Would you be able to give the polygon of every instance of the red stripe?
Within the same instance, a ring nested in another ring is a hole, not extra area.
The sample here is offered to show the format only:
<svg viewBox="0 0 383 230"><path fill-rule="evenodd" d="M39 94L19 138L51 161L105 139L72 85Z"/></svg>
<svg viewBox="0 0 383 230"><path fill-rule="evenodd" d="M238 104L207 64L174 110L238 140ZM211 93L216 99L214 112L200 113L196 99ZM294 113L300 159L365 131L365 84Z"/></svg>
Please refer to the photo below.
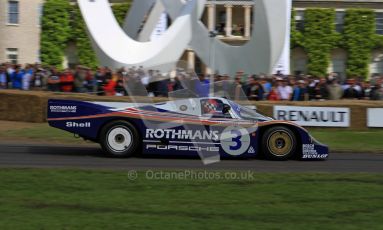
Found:
<svg viewBox="0 0 383 230"><path fill-rule="evenodd" d="M211 121L207 120L191 119L185 119L185 118L174 120L174 118L161 116L148 116L140 114L135 113L117 112L113 112L111 113L103 114L87 116L76 117L58 118L51 118L47 120L50 121L55 121L70 120L89 119L105 117L111 117L116 116L129 117L145 119L149 120L162 121L178 123L182 124L183 123L201 124L204 125L208 124L209 125L219 125L223 124L227 125L234 124L238 124L238 122ZM245 123L247 124L242 124L245 125L255 125L252 123Z"/></svg>

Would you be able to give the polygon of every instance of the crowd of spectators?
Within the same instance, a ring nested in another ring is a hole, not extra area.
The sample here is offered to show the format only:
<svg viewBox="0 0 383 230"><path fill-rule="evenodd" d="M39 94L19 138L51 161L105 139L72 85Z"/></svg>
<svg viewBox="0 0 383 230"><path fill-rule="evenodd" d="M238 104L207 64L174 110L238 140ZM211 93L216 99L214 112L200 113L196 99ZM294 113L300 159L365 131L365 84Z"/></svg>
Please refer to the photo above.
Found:
<svg viewBox="0 0 383 230"><path fill-rule="evenodd" d="M248 78L243 76L243 72L239 72L235 78L237 84L241 86L249 99L252 100L267 100L276 101L280 100L289 101L304 101L327 100L353 99L358 100L383 100L383 76L375 76L369 80L365 80L361 77L357 77L349 78L342 82L340 81L339 76L335 73L330 73L328 76L318 77L306 75L290 76L286 76L279 74L270 76L262 75L254 75Z"/></svg>
<svg viewBox="0 0 383 230"><path fill-rule="evenodd" d="M156 96L168 96L169 92L183 89L182 81L191 76L184 71L176 71L175 77L169 77L156 70L145 70L141 67L125 69L114 71L106 67L100 67L96 71L83 66L78 66L73 69L67 69L60 71L53 67L47 68L37 64L16 65L4 62L0 67L0 89L42 90L67 93L72 92L98 94L96 95L121 96L128 95L126 88L127 82L132 91L143 88L140 92L147 95ZM332 73L327 76L319 77L306 75L288 76L280 74L270 75L247 75L242 71L238 71L235 76L215 74L213 78L202 74L198 75L197 82L193 87L198 96L208 96L210 79L214 79L215 87L223 91L232 93L234 99L239 97L239 92L243 92L248 99L257 101L266 100L277 101L281 100L288 101L331 100L347 99L364 100L383 100L383 76L376 76L367 81L360 77L353 77L341 82L337 74ZM231 78L235 82L227 84Z"/></svg>

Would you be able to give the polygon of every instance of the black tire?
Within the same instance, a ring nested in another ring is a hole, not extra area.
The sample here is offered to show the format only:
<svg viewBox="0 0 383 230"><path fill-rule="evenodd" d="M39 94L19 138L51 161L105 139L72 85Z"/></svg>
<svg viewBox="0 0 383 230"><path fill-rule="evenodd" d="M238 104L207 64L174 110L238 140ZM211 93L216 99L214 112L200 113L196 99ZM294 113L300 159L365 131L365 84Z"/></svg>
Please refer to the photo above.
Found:
<svg viewBox="0 0 383 230"><path fill-rule="evenodd" d="M105 125L102 129L100 133L99 143L104 151L108 156L115 157L130 157L134 155L138 148L140 142L140 138L139 134L137 130L131 123L124 121L114 121Z"/></svg>
<svg viewBox="0 0 383 230"><path fill-rule="evenodd" d="M263 153L266 159L271 160L286 160L294 156L296 150L297 144L297 139L293 131L286 127L280 126L276 126L270 128L265 131L262 137L262 145Z"/></svg>

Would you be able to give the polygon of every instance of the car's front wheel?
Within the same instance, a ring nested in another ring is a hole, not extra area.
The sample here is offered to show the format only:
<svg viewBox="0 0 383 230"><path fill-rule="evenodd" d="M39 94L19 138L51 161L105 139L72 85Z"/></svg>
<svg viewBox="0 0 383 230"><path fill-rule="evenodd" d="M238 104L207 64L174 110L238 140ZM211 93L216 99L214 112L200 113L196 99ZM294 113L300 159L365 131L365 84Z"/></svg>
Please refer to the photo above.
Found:
<svg viewBox="0 0 383 230"><path fill-rule="evenodd" d="M266 130L262 138L262 147L265 158L271 160L286 160L292 157L295 153L297 144L297 140L293 131L286 127L280 126L276 126Z"/></svg>
<svg viewBox="0 0 383 230"><path fill-rule="evenodd" d="M139 134L135 127L131 123L124 121L114 121L109 123L103 127L100 134L100 138L99 142L103 149L109 156L118 157L129 157L135 154L137 150L139 143Z"/></svg>

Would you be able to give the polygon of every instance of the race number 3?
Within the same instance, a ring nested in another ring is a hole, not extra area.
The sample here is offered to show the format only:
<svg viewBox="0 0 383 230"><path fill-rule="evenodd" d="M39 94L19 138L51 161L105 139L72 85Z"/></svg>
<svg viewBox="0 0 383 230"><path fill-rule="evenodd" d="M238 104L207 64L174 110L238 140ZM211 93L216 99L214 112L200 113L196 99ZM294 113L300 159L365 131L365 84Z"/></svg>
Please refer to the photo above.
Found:
<svg viewBox="0 0 383 230"><path fill-rule="evenodd" d="M250 143L250 137L246 129L245 128L230 126L226 128L225 128L222 134L220 139L221 145L224 151L230 155L237 156L238 156L246 152L249 147Z"/></svg>

